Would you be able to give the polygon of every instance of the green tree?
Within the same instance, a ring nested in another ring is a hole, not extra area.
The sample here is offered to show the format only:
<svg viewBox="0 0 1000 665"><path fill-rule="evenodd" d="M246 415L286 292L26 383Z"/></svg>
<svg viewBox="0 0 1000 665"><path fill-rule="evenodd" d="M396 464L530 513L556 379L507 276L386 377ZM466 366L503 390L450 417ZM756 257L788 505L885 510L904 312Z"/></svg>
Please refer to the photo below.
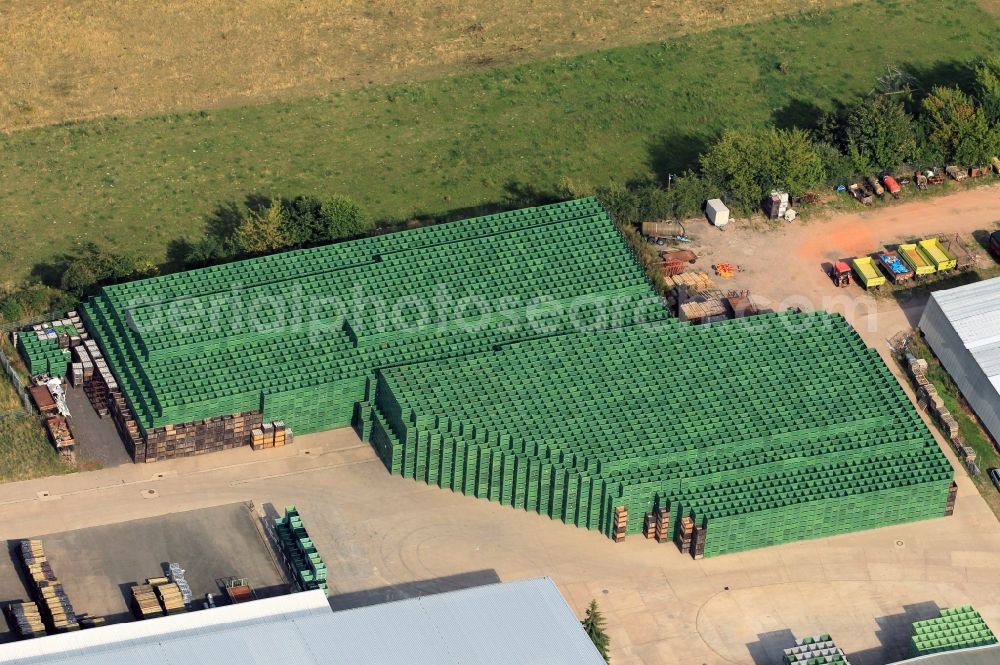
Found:
<svg viewBox="0 0 1000 665"><path fill-rule="evenodd" d="M581 623L585 631L599 652L606 662L610 663L610 658L608 652L610 643L610 639L605 632L605 620L598 608L596 600L594 598L585 613L585 618Z"/></svg>
<svg viewBox="0 0 1000 665"><path fill-rule="evenodd" d="M701 159L703 173L726 192L729 203L744 212L756 209L768 192L778 189L797 195L820 186L825 178L823 163L808 133L798 129L787 130L770 127L762 129L726 131Z"/></svg>
<svg viewBox="0 0 1000 665"><path fill-rule="evenodd" d="M628 226L638 223L638 200L636 194L630 189L619 183L613 183L607 186L598 188L596 192L596 197L619 225Z"/></svg>
<svg viewBox="0 0 1000 665"><path fill-rule="evenodd" d="M997 128L990 125L982 108L977 106L972 98L958 88L937 86L921 103L921 119L924 126L926 139L933 150L941 154L945 160L963 165L986 165L997 153L1000 146L1000 133Z"/></svg>
<svg viewBox="0 0 1000 665"><path fill-rule="evenodd" d="M274 202L269 206L259 211L251 211L235 230L232 240L233 247L240 253L255 254L276 250L287 246L288 242L283 233L286 223L285 214L280 202Z"/></svg>
<svg viewBox="0 0 1000 665"><path fill-rule="evenodd" d="M905 110L902 103L883 95L878 95L858 102L849 109L845 124L846 151L856 172L863 174L875 171L895 171L903 164L914 158L917 145L915 125L913 119Z"/></svg>
<svg viewBox="0 0 1000 665"><path fill-rule="evenodd" d="M320 212L321 229L315 241L322 242L329 242L359 235L369 228L370 223L367 215L360 206L347 197L340 195L334 195L322 201Z"/></svg>
<svg viewBox="0 0 1000 665"><path fill-rule="evenodd" d="M322 212L323 202L319 198L312 196L298 196L293 199L285 199L281 201L285 216L282 232L289 244L297 246L302 246L321 242L326 236L324 216Z"/></svg>
<svg viewBox="0 0 1000 665"><path fill-rule="evenodd" d="M976 70L976 89L978 98L988 121L994 125L1000 124L1000 56L994 56L980 64Z"/></svg>

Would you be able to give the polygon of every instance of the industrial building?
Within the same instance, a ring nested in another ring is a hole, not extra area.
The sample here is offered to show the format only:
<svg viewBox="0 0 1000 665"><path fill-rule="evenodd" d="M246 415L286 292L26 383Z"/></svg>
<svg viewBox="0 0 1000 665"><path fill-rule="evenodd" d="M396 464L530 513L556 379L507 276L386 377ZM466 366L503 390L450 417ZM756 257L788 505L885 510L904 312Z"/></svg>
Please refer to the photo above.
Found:
<svg viewBox="0 0 1000 665"><path fill-rule="evenodd" d="M955 288L932 292L920 321L919 327L929 345L954 380L966 401L972 408L995 441L1000 441L1000 277Z"/></svg>
<svg viewBox="0 0 1000 665"><path fill-rule="evenodd" d="M953 470L882 360L838 314L782 312L696 327L671 317L606 211L594 199L582 199L109 286L79 309L93 372L82 371L85 389L117 422L135 461L145 462L240 446L289 428L298 434L351 425L374 446L391 472L594 529L618 541L633 533L675 543L696 558L947 514Z"/></svg>
<svg viewBox="0 0 1000 665"><path fill-rule="evenodd" d="M0 661L13 665L59 662L64 665L109 665L115 663L180 663L214 665L221 663L323 665L374 663L381 665L462 665L470 663L544 663L548 665L603 665L604 661L554 584L548 577L483 586L338 612L332 611L324 591L316 590L187 613L32 639L0 646Z"/></svg>

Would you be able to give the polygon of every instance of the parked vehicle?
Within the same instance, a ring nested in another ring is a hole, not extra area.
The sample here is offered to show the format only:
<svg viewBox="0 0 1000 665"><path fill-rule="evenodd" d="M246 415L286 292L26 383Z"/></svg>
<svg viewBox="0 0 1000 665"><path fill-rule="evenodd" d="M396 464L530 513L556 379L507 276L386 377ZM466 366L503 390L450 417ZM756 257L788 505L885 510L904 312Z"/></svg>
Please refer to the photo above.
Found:
<svg viewBox="0 0 1000 665"><path fill-rule="evenodd" d="M1000 491L1000 469L996 468L989 468L988 474L995 487Z"/></svg>
<svg viewBox="0 0 1000 665"><path fill-rule="evenodd" d="M849 186L849 190L852 196L858 201L864 205L870 205L873 203L874 199L870 192L859 184L855 183Z"/></svg>
<svg viewBox="0 0 1000 665"><path fill-rule="evenodd" d="M928 238L918 242L918 251L923 254L926 259L935 266L935 269L940 272L953 269L957 267L957 259L944 248L937 238Z"/></svg>
<svg viewBox="0 0 1000 665"><path fill-rule="evenodd" d="M896 251L886 250L877 254L878 264L893 283L901 283L913 279L915 273L902 259Z"/></svg>
<svg viewBox="0 0 1000 665"><path fill-rule="evenodd" d="M867 289L875 288L885 284L886 278L877 267L873 259L869 255L852 259L852 265L854 270L863 286Z"/></svg>
<svg viewBox="0 0 1000 665"><path fill-rule="evenodd" d="M918 251L917 244L912 243L898 245L898 252L900 256L909 267L914 271L915 275L920 276L936 273L936 266L930 262Z"/></svg>
<svg viewBox="0 0 1000 665"><path fill-rule="evenodd" d="M1000 231L995 231L990 235L989 242L989 248L992 254L1000 261Z"/></svg>
<svg viewBox="0 0 1000 665"><path fill-rule="evenodd" d="M849 286L851 282L851 268L845 261L837 261L833 266L830 272L830 276L835 286L841 288Z"/></svg>
<svg viewBox="0 0 1000 665"><path fill-rule="evenodd" d="M885 190L879 182L879 180L873 176L866 177L866 181L870 189L876 195L881 198L885 194Z"/></svg>
<svg viewBox="0 0 1000 665"><path fill-rule="evenodd" d="M886 175L881 179L887 191L896 199L898 199L901 191L900 184L890 175Z"/></svg>

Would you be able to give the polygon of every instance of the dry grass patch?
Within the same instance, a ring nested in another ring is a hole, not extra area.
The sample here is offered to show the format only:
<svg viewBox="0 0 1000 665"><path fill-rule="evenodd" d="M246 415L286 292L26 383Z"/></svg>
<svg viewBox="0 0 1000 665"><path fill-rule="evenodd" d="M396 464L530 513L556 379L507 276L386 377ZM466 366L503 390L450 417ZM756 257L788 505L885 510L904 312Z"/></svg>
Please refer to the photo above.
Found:
<svg viewBox="0 0 1000 665"><path fill-rule="evenodd" d="M373 84L418 80L626 44L659 40L684 33L764 20L777 15L805 12L847 4L852 0L523 0L425 0L421 2L344 0L337 2L306 0L290 3L267 0L153 0L131 3L109 3L99 0L53 0L47 3L12 2L0 10L0 131L110 115L131 116L184 109L199 109L318 94Z"/></svg>

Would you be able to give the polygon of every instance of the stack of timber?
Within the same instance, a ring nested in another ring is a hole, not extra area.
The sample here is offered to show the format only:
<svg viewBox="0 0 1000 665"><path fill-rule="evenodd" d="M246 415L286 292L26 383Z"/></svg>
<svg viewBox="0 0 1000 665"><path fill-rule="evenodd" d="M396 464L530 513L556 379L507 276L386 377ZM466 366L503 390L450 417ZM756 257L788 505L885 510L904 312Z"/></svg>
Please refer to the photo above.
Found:
<svg viewBox="0 0 1000 665"><path fill-rule="evenodd" d="M691 272L689 273L683 273L671 276L665 276L664 281L667 288L679 285L686 285L690 289L694 291L703 291L716 288L715 283L707 273L701 272Z"/></svg>
<svg viewBox="0 0 1000 665"><path fill-rule="evenodd" d="M177 583L168 581L154 586L155 592L164 611L168 615L181 613L186 611L186 608L182 592Z"/></svg>
<svg viewBox="0 0 1000 665"><path fill-rule="evenodd" d="M291 429L287 427L283 421L276 421L272 423L265 423L261 427L252 430L250 442L253 450L260 450L266 448L280 447L291 444L293 439L293 433Z"/></svg>
<svg viewBox="0 0 1000 665"><path fill-rule="evenodd" d="M10 626L22 640L46 635L46 630L36 603L29 601L18 601L7 605L6 610Z"/></svg>
<svg viewBox="0 0 1000 665"><path fill-rule="evenodd" d="M159 601L153 585L147 584L142 585L133 585L132 592L134 608L140 619L145 619L163 616L164 612L162 607Z"/></svg>
<svg viewBox="0 0 1000 665"><path fill-rule="evenodd" d="M34 584L35 597L42 617L52 632L58 633L78 630L80 626L72 606L63 588L46 557L42 542L38 540L22 540L19 545L19 551L27 574Z"/></svg>

